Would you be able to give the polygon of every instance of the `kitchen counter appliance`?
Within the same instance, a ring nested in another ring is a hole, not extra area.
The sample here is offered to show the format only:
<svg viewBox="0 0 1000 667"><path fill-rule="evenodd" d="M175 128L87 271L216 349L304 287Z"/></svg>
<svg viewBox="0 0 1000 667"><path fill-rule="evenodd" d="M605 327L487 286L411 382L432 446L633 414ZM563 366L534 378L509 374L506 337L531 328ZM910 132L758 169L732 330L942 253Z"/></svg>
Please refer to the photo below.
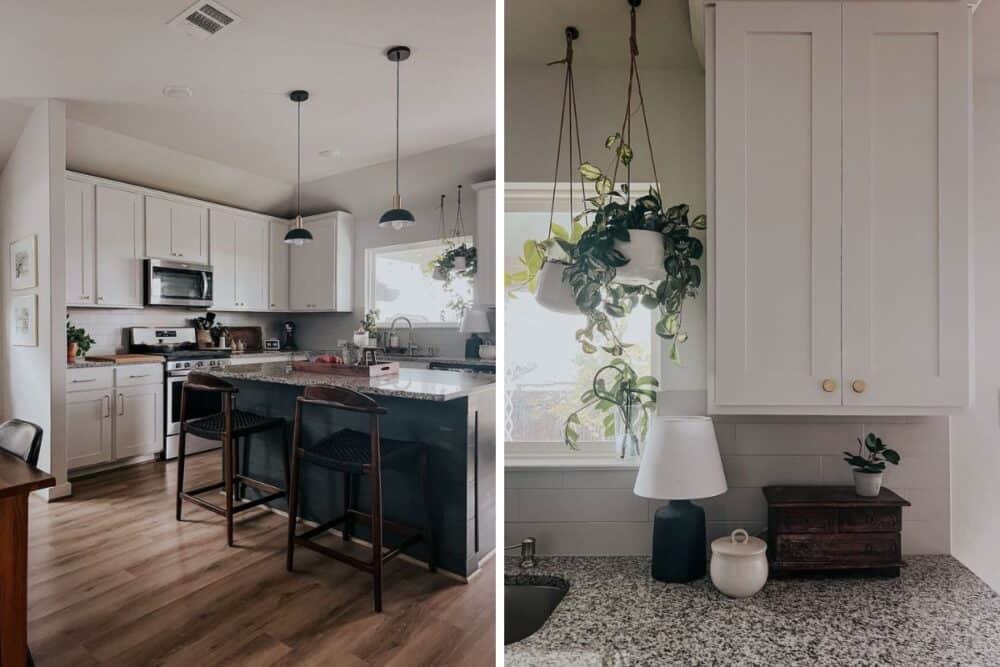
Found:
<svg viewBox="0 0 1000 667"><path fill-rule="evenodd" d="M179 444L181 391L184 380L191 371L225 366L229 364L230 351L215 349L197 349L195 329L191 327L173 328L169 327L159 328L135 327L129 331L129 350L134 353L153 353L162 355L165 360L165 443L160 458L167 459L176 458ZM207 394L189 397L188 416L194 418L220 412L221 406L217 395ZM189 435L187 449L188 454L219 448L221 443Z"/></svg>

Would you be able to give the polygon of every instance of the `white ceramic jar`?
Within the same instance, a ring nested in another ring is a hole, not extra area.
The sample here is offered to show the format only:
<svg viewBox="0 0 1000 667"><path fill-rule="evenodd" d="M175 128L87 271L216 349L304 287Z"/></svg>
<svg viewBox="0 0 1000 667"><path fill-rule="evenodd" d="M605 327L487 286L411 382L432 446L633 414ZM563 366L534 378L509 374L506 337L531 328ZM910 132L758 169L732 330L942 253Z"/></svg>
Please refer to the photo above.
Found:
<svg viewBox="0 0 1000 667"><path fill-rule="evenodd" d="M718 538L711 543L711 552L710 575L713 583L720 592L732 598L745 598L753 595L762 589L768 579L768 564L766 554L766 543L761 539L749 536L745 529L737 529L732 532L730 536Z"/></svg>

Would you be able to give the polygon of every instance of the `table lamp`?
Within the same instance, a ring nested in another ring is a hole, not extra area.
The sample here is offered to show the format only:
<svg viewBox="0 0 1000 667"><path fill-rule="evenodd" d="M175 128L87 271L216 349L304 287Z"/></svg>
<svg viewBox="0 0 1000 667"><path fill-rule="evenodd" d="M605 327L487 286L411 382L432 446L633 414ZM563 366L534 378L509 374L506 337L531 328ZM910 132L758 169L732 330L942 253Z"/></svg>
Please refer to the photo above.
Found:
<svg viewBox="0 0 1000 667"><path fill-rule="evenodd" d="M478 336L479 333L490 333L489 319L485 310L474 307L469 307L464 313L460 325L460 332L473 334L467 340L465 346L465 354L466 358L475 359L479 358L479 348L483 343L483 339Z"/></svg>
<svg viewBox="0 0 1000 667"><path fill-rule="evenodd" d="M640 497L669 500L668 504L661 507L655 512L652 557L652 577L667 582L687 582L702 578L706 573L706 527L704 510L690 500L716 496L727 492L727 486L712 420L707 417L658 417L652 421L633 492Z"/></svg>

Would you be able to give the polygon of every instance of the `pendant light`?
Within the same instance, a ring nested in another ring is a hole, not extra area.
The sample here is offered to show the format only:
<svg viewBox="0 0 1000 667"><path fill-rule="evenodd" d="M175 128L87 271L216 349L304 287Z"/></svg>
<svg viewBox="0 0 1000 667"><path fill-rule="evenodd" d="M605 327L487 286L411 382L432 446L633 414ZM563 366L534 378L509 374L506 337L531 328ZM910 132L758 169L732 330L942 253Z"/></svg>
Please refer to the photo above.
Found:
<svg viewBox="0 0 1000 667"><path fill-rule="evenodd" d="M289 93L289 98L296 103L298 123L297 140L297 189L296 196L297 212L294 227L287 232L284 238L284 243L300 246L313 240L311 232L304 228L301 212L301 103L309 99L309 92L302 90L296 90Z"/></svg>
<svg viewBox="0 0 1000 667"><path fill-rule="evenodd" d="M408 46L394 46L386 51L386 56L390 62L396 63L396 135L395 158L395 193L393 199L393 208L385 212L381 217L378 223L380 227L391 227L396 230L412 225L415 221L413 214L408 210L401 207L401 200L399 190L399 63L409 58L411 52Z"/></svg>

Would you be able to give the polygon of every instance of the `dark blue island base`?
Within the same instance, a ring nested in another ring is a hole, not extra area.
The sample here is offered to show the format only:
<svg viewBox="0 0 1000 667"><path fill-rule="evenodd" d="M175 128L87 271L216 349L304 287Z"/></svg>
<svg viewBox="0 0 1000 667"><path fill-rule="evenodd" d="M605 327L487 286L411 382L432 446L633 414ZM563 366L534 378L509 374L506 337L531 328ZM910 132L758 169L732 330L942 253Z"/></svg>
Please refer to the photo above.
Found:
<svg viewBox="0 0 1000 667"><path fill-rule="evenodd" d="M372 394L388 412L379 421L382 437L418 441L429 444L429 481L437 567L466 578L478 570L481 562L495 550L495 385L490 382L451 400L431 400ZM280 381L242 377L235 371L214 373L239 387L235 402L240 409L287 419L290 443L296 399L303 387L288 383L287 376ZM303 461L300 474L300 517L320 524L343 513L344 475ZM386 520L421 525L425 519L415 458L412 470L383 469L383 507ZM283 457L286 451L278 430L252 436L241 458L241 467L251 476L284 487ZM303 412L303 443L313 442L343 427L368 432L367 416L308 407ZM357 506L364 512L370 509L370 478L360 477ZM428 560L427 544L419 543L404 550L407 555L424 562ZM359 539L368 540L368 528L358 521L354 532ZM400 538L385 530L386 547L396 547ZM285 498L269 504L283 513L287 507ZM461 374L442 371L423 371L453 377ZM257 497L252 489L246 490L247 498Z"/></svg>

